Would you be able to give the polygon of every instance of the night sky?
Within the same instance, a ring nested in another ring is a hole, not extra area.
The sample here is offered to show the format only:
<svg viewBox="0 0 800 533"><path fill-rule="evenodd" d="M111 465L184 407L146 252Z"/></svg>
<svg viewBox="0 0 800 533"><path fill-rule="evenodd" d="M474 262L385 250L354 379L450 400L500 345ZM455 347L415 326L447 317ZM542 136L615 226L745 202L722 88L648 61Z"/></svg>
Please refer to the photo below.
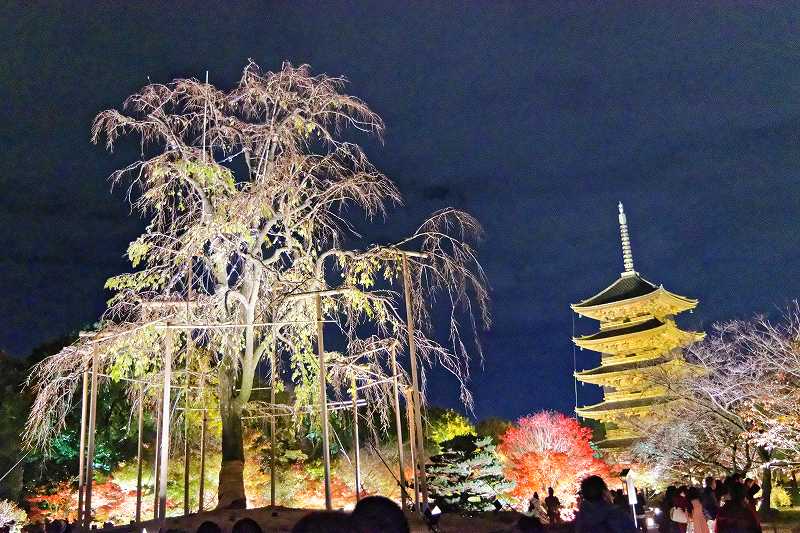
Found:
<svg viewBox="0 0 800 533"><path fill-rule="evenodd" d="M573 321L569 306L612 283L622 269L616 214L616 201L625 202L637 271L675 292L700 299L698 309L681 324L706 329L716 320L774 312L800 293L800 235L797 230L800 194L800 51L798 2L558 2L282 2L278 3L116 2L14 3L0 12L0 349L15 355L93 321L105 307L104 279L128 268L122 253L143 228L118 191L109 195L108 174L137 156L133 138L112 155L89 143L89 125L97 111L115 106L149 80L163 82L182 76L202 77L207 68L213 83L229 88L250 57L266 69L278 69L283 60L310 64L315 71L349 77L348 92L366 100L387 122L385 145L370 141L365 145L374 162L400 185L409 207L393 211L388 223L365 228L366 242L387 242L413 230L428 212L448 206L466 209L481 219L488 232L480 256L492 286L494 327L485 337L485 369L476 364L473 384L477 416L516 417L541 408L573 410ZM445 378L430 391L433 403L456 406L457 387ZM597 356L578 351L578 367L593 366ZM597 390L580 388L581 404L598 400ZM589 332L595 324L578 318L577 332Z"/></svg>

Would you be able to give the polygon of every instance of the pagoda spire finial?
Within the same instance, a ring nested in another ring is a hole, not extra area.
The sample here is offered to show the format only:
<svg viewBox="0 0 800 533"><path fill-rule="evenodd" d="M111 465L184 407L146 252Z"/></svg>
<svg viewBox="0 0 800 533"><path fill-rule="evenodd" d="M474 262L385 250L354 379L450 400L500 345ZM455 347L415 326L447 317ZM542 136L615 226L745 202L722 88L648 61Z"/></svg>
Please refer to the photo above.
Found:
<svg viewBox="0 0 800 533"><path fill-rule="evenodd" d="M628 230L627 221L622 202L619 202L618 206L619 212L619 217L620 231L622 250L624 269L623 276L635 273L629 234Z"/></svg>

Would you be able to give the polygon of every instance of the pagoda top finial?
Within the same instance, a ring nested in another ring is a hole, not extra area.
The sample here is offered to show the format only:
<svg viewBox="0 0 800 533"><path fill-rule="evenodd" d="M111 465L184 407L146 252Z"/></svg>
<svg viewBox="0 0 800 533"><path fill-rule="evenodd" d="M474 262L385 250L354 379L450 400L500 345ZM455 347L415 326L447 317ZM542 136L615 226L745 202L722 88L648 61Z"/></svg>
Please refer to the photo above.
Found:
<svg viewBox="0 0 800 533"><path fill-rule="evenodd" d="M618 206L619 212L619 217L620 231L624 269L623 276L632 275L635 273L632 253L629 234L628 230L627 221L622 202L619 202Z"/></svg>

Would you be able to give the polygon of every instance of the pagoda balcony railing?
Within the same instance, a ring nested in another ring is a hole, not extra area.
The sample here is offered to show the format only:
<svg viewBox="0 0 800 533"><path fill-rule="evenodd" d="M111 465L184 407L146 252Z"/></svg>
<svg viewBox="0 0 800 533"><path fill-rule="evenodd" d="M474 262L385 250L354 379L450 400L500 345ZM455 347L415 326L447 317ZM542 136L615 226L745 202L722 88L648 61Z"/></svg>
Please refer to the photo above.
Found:
<svg viewBox="0 0 800 533"><path fill-rule="evenodd" d="M604 399L607 402L612 402L629 400L633 400L662 397L666 395L667 391L666 387L651 387L644 390L640 389L615 391L606 393Z"/></svg>
<svg viewBox="0 0 800 533"><path fill-rule="evenodd" d="M607 429L605 436L607 440L613 440L633 438L640 436L636 431L630 428L618 428L616 429Z"/></svg>
<svg viewBox="0 0 800 533"><path fill-rule="evenodd" d="M644 361L655 359L660 357L665 353L667 353L671 350L659 349L651 349L644 352L633 354L628 353L620 355L615 355L607 354L602 357L601 362L601 366L611 366L626 363Z"/></svg>

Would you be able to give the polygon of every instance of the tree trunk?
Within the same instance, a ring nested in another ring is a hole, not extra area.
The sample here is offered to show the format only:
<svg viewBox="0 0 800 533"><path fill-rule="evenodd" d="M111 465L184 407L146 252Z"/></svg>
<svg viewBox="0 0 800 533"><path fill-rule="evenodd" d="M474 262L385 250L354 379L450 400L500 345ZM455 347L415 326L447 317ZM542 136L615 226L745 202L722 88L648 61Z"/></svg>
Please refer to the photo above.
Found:
<svg viewBox="0 0 800 533"><path fill-rule="evenodd" d="M219 376L220 411L222 430L222 436L221 449L222 455L218 489L218 508L246 508L246 498L243 479L244 457L241 412L241 407L234 397L234 388L236 381L236 369L229 361L221 365Z"/></svg>
<svg viewBox="0 0 800 533"><path fill-rule="evenodd" d="M767 465L762 468L762 481L761 485L762 495L761 502L759 508L759 512L763 515L769 514L772 510L771 505L771 496L772 482L771 467Z"/></svg>
<svg viewBox="0 0 800 533"><path fill-rule="evenodd" d="M772 511L771 506L771 496L772 484L771 465L772 451L764 447L758 447L757 451L759 458L762 462L762 481L761 485L762 497L759 508L759 512L764 516L768 515Z"/></svg>
<svg viewBox="0 0 800 533"><path fill-rule="evenodd" d="M241 365L240 391L236 394L236 387L238 380L238 367L228 358L220 365L219 382L220 412L222 428L222 455L218 489L218 508L236 508L243 509L247 507L247 503L243 479L244 459L242 412L251 395L256 365L254 350L255 337L254 333L255 309L254 302L241 304L245 322L245 350ZM257 293L257 285L253 293Z"/></svg>

